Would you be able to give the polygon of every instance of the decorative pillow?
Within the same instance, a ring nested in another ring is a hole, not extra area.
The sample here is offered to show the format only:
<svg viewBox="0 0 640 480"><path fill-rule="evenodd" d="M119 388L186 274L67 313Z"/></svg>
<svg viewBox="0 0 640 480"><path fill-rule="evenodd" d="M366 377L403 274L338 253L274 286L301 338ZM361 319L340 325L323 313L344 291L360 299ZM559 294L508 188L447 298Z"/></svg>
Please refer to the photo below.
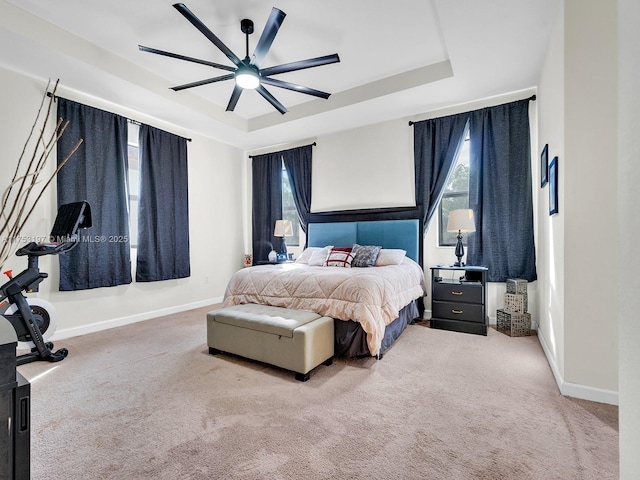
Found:
<svg viewBox="0 0 640 480"><path fill-rule="evenodd" d="M324 266L343 267L349 268L352 266L353 256L351 252L352 249L347 247L334 247L330 252L325 262Z"/></svg>
<svg viewBox="0 0 640 480"><path fill-rule="evenodd" d="M406 254L406 251L401 249L381 249L376 261L375 266L397 265L401 264Z"/></svg>
<svg viewBox="0 0 640 480"><path fill-rule="evenodd" d="M322 249L319 247L307 247L296 260L296 263L308 264L311 257L313 253Z"/></svg>
<svg viewBox="0 0 640 480"><path fill-rule="evenodd" d="M327 258L333 247L334 246L324 246L326 247L320 248L312 253L310 258L308 262L309 266L323 266Z"/></svg>
<svg viewBox="0 0 640 480"><path fill-rule="evenodd" d="M377 258L381 249L381 246L362 246L355 243L352 248L352 253L354 257L352 264L353 267L367 267L374 266Z"/></svg>

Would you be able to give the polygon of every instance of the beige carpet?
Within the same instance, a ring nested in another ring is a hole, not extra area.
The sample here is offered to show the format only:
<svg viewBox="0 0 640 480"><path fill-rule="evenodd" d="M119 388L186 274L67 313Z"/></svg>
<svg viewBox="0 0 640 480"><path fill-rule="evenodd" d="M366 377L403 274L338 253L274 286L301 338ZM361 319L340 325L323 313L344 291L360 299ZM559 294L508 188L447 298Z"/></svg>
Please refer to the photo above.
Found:
<svg viewBox="0 0 640 480"><path fill-rule="evenodd" d="M67 359L57 364L35 363L18 367L32 383L32 479L474 479L614 479L618 477L617 407L569 399L560 395L536 337L511 338L491 329L487 337L428 329L424 324L411 326L382 359L337 359L332 366L320 366L306 383L296 382L292 373L227 355L211 356L207 353L205 315L209 307L57 342L56 349L65 346L71 351Z"/></svg>

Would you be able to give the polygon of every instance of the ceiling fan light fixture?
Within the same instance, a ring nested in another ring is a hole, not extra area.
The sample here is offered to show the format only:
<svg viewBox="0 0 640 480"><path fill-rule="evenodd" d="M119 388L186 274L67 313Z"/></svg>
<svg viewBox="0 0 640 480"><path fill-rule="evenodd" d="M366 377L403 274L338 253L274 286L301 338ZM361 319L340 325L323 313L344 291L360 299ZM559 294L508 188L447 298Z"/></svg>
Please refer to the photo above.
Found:
<svg viewBox="0 0 640 480"><path fill-rule="evenodd" d="M240 87L244 89L256 89L260 85L260 81L258 75L250 68L238 68L235 74L235 78L236 84Z"/></svg>
<svg viewBox="0 0 640 480"><path fill-rule="evenodd" d="M226 45L192 12L183 3L177 3L172 6L226 56L233 66L225 65L201 59L139 45L139 50L203 65L222 70L229 73L198 81L172 87L171 90L178 91L233 79L236 83L225 111L233 111L243 90L248 89L254 89L277 110L283 115L288 110L266 89L265 85L293 91L325 99L329 97L329 93L273 78L271 76L305 69L340 62L338 54L329 55L277 65L265 68L261 68L262 63L269 51L286 15L283 11L273 7L251 57L249 55L249 35L254 32L254 23L249 19L244 19L240 21L241 31L245 34L246 54L244 60L239 57Z"/></svg>

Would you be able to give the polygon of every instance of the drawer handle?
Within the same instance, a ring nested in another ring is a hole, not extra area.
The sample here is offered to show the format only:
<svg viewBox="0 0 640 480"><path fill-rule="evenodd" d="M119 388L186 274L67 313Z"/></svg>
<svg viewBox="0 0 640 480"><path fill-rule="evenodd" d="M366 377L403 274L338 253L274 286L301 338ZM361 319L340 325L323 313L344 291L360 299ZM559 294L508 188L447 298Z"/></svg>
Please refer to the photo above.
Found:
<svg viewBox="0 0 640 480"><path fill-rule="evenodd" d="M454 295L460 296L464 294L463 293L462 291L451 291L451 294Z"/></svg>
<svg viewBox="0 0 640 480"><path fill-rule="evenodd" d="M459 310L453 309L450 311L454 314L462 314L463 312L463 310Z"/></svg>

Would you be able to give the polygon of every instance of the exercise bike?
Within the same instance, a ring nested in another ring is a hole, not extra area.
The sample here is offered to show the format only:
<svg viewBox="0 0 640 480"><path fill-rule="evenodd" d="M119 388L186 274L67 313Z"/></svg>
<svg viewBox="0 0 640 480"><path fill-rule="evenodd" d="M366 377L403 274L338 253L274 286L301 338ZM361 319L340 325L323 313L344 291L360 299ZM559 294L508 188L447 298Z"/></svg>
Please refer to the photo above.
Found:
<svg viewBox="0 0 640 480"><path fill-rule="evenodd" d="M53 352L53 343L46 341L55 333L56 317L52 304L41 299L25 297L24 293L37 292L39 284L48 277L47 273L40 272L38 264L40 257L46 255L58 255L68 252L81 241L77 231L82 228L88 228L92 225L90 205L85 201L62 205L59 209L50 236L50 243L41 243L31 242L17 251L16 256L28 256L28 265L26 269L14 277L11 270L4 272L10 279L0 287L0 314L10 322L17 333L18 341L23 343L32 350L28 353L17 356L17 366L39 360L54 362L62 361L68 354L68 349L62 348Z"/></svg>

